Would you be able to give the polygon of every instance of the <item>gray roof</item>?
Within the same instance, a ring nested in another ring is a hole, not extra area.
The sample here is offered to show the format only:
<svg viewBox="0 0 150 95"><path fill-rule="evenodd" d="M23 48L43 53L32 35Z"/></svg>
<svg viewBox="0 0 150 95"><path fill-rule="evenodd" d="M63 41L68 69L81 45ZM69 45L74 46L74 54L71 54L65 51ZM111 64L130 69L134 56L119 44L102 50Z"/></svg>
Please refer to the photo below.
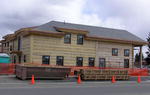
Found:
<svg viewBox="0 0 150 95"><path fill-rule="evenodd" d="M50 21L52 22L49 22L45 24L38 26L35 28L33 29L36 30L42 31L46 31L59 32L53 27L66 28L71 29L86 30L89 32L88 36L92 36L96 37L105 38L117 39L122 40L132 41L145 42L145 41L129 32L125 30L117 29L108 28L100 27L85 25L77 24L67 23L55 21Z"/></svg>

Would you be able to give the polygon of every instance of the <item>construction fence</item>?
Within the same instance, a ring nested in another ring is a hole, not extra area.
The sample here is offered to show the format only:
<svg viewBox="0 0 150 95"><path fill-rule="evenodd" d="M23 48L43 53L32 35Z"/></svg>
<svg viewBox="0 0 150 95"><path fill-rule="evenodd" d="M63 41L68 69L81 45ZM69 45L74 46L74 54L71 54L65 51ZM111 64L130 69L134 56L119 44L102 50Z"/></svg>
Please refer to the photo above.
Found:
<svg viewBox="0 0 150 95"><path fill-rule="evenodd" d="M89 69L104 70L102 69L110 70L108 69L119 70L128 70L129 77L130 76L148 76L149 75L148 71L149 73L148 69L144 68L140 69L142 68L115 68L109 67L105 68L95 67L84 66L80 67L73 66L57 66L59 67L64 67L71 68L70 76L73 76L74 75L76 71L80 71L82 68L84 70ZM12 63L10 64L2 64L1 62L0 67L0 74L15 74L15 67L16 65ZM58 67L53 65L51 65L45 65L47 66ZM44 65L39 65L42 66Z"/></svg>

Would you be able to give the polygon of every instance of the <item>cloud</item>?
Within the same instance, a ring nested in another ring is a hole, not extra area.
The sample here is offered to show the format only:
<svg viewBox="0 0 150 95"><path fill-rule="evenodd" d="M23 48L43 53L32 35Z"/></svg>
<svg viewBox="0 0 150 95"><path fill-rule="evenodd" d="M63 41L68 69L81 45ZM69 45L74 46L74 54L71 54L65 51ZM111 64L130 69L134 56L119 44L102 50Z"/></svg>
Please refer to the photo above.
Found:
<svg viewBox="0 0 150 95"><path fill-rule="evenodd" d="M53 20L70 22L75 23L79 23L93 25L100 25L101 21L98 16L98 14L87 14L82 11L84 11L84 7L86 3L87 0L72 0L74 1L68 0L61 0L61 3L60 0L20 0L2 0L0 4L1 8L0 9L0 20L1 18L0 25L0 37L1 37L9 33L12 33L17 30L24 27L27 27L39 25L50 21Z"/></svg>
<svg viewBox="0 0 150 95"><path fill-rule="evenodd" d="M89 25L102 26L106 27L113 28L125 29L143 39L146 39L148 32L150 32L150 21L149 16L150 18L150 12L148 11L150 8L150 1L148 0L60 0L10 0L2 0L0 4L1 8L0 9L0 39L2 39L1 37L7 34L12 33L17 30L24 27L28 27L35 26L43 24L52 20L63 21L75 23L85 24Z"/></svg>

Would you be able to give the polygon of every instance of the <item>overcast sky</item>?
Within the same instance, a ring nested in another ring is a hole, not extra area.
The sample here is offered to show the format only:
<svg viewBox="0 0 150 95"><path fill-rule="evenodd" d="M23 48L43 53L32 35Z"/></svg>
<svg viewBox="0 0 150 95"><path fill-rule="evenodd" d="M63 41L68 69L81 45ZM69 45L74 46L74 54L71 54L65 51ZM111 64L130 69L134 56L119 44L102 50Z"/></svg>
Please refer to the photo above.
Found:
<svg viewBox="0 0 150 95"><path fill-rule="evenodd" d="M74 23L78 23L97 26L102 26L106 27L124 29L136 35L145 40L147 36L150 31L150 0L1 0L0 7L0 40L5 35L9 33L12 33L17 30L24 27L36 26L42 24L46 23L52 20L63 21Z"/></svg>

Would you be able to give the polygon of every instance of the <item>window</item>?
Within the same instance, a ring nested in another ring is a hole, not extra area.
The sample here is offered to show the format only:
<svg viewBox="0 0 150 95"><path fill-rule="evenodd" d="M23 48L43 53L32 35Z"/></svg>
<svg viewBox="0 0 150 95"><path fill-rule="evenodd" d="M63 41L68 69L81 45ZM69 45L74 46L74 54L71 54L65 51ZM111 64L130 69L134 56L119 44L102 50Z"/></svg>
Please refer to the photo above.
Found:
<svg viewBox="0 0 150 95"><path fill-rule="evenodd" d="M130 54L130 50L129 49L125 49L124 52L124 56L129 56Z"/></svg>
<svg viewBox="0 0 150 95"><path fill-rule="evenodd" d="M50 56L42 56L42 64L49 65L50 63Z"/></svg>
<svg viewBox="0 0 150 95"><path fill-rule="evenodd" d="M9 47L9 42L7 42L7 47Z"/></svg>
<svg viewBox="0 0 150 95"><path fill-rule="evenodd" d="M24 62L26 62L26 55L24 55Z"/></svg>
<svg viewBox="0 0 150 95"><path fill-rule="evenodd" d="M56 65L61 66L65 65L64 64L64 57L62 56L57 56Z"/></svg>
<svg viewBox="0 0 150 95"><path fill-rule="evenodd" d="M95 58L91 57L89 57L89 65L90 67L94 67L95 63Z"/></svg>
<svg viewBox="0 0 150 95"><path fill-rule="evenodd" d="M106 63L105 58L99 58L99 67L101 68L105 68L106 67Z"/></svg>
<svg viewBox="0 0 150 95"><path fill-rule="evenodd" d="M112 56L118 56L118 49L116 48L112 48Z"/></svg>
<svg viewBox="0 0 150 95"><path fill-rule="evenodd" d="M5 48L6 47L6 43L4 43Z"/></svg>
<svg viewBox="0 0 150 95"><path fill-rule="evenodd" d="M12 45L10 45L10 51L12 51Z"/></svg>
<svg viewBox="0 0 150 95"><path fill-rule="evenodd" d="M16 56L14 56L14 58L13 62L16 63Z"/></svg>
<svg viewBox="0 0 150 95"><path fill-rule="evenodd" d="M76 66L83 66L83 57L77 57L76 62Z"/></svg>
<svg viewBox="0 0 150 95"><path fill-rule="evenodd" d="M71 34L66 34L64 37L64 43L66 43L70 44L71 42Z"/></svg>
<svg viewBox="0 0 150 95"><path fill-rule="evenodd" d="M77 37L77 44L81 44L82 45L83 44L83 40L84 36L80 34L78 34Z"/></svg>
<svg viewBox="0 0 150 95"><path fill-rule="evenodd" d="M124 59L124 68L129 68L129 59Z"/></svg>
<svg viewBox="0 0 150 95"><path fill-rule="evenodd" d="M18 58L18 62L21 63L21 57L23 56L19 55Z"/></svg>
<svg viewBox="0 0 150 95"><path fill-rule="evenodd" d="M18 51L22 50L21 49L21 37L18 37Z"/></svg>

